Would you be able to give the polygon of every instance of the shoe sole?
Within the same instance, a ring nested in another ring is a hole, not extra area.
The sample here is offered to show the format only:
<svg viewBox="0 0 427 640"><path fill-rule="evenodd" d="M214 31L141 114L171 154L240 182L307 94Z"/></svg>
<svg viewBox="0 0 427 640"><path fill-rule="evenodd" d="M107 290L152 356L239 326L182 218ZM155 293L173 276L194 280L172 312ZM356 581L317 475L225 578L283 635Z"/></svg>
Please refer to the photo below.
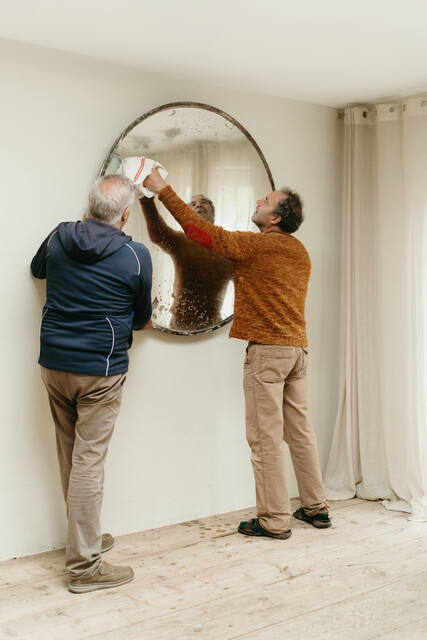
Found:
<svg viewBox="0 0 427 640"><path fill-rule="evenodd" d="M113 548L115 542L114 537L111 536L111 534L102 534L101 549L101 553L105 553ZM104 545L105 540L107 540L110 539L111 541L108 545L106 544Z"/></svg>
<svg viewBox="0 0 427 640"><path fill-rule="evenodd" d="M320 529L329 528L332 524L331 522L323 523L321 523L317 521L308 522L316 528Z"/></svg>
<svg viewBox="0 0 427 640"><path fill-rule="evenodd" d="M249 532L242 530L238 528L238 533L255 537L268 537L273 539L277 539L284 540L289 538L292 534L292 532L290 531L283 534L273 534L269 532L266 529L265 533Z"/></svg>
<svg viewBox="0 0 427 640"><path fill-rule="evenodd" d="M109 582L88 584L82 585L78 585L68 584L68 588L70 592L75 593L84 593L96 590L118 587L131 581L134 579L134 575L132 575L119 581L115 581Z"/></svg>
<svg viewBox="0 0 427 640"><path fill-rule="evenodd" d="M328 528L333 524L330 520L327 522L322 522L309 519L301 516L294 513L293 516L297 519L301 521L306 522L317 528L321 529Z"/></svg>

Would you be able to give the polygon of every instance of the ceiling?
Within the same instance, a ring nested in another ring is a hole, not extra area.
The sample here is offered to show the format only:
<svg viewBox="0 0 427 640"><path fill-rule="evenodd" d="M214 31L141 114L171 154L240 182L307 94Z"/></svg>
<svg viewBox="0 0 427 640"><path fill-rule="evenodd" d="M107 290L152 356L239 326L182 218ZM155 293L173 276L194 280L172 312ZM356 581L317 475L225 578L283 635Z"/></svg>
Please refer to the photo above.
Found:
<svg viewBox="0 0 427 640"><path fill-rule="evenodd" d="M77 0L67 3L56 0L0 0L0 37L27 42L99 58L165 75L333 107L364 103L427 92L427 2L422 0L253 0L122 0L117 4L109 0Z"/></svg>

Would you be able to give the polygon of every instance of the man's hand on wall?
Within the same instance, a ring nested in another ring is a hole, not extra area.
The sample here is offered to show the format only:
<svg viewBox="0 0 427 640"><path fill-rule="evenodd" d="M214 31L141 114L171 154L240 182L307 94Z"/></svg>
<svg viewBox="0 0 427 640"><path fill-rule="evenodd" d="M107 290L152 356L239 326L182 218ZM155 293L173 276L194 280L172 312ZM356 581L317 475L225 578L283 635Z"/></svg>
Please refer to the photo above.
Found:
<svg viewBox="0 0 427 640"><path fill-rule="evenodd" d="M147 330L151 328L152 328L153 324L152 318L150 318L150 319L146 325L144 326L142 330Z"/></svg>

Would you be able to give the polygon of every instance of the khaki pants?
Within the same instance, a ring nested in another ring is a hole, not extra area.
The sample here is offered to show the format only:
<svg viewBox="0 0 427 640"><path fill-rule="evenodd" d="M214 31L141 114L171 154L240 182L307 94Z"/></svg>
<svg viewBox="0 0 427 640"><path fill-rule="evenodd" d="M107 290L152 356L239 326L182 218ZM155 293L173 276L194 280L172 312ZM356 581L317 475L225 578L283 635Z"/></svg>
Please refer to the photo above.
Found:
<svg viewBox="0 0 427 640"><path fill-rule="evenodd" d="M56 430L56 441L62 488L67 508L68 526L66 553L66 566L74 577L88 577L96 573L101 564L101 536L100 515L103 496L104 468L108 447L119 411L125 374L110 376L83 375L51 370L41 367L41 374L48 393L51 411Z"/></svg>
<svg viewBox="0 0 427 640"><path fill-rule="evenodd" d="M249 343L244 365L244 383L246 414L246 436L252 452L251 459L254 472L256 491L257 517L264 528L275 534L289 529L291 509L286 480L283 440L288 444L298 485L302 506L307 510L309 515L313 515L326 505L326 499L321 474L315 433L308 419L306 374L308 361L308 351L301 347L265 345Z"/></svg>

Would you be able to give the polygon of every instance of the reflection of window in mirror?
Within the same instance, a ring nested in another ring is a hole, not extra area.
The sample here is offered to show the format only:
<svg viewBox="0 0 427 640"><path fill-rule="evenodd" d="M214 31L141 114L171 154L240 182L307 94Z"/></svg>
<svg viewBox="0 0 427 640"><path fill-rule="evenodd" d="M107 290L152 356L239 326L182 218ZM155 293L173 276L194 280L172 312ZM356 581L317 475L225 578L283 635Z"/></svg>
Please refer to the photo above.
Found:
<svg viewBox="0 0 427 640"><path fill-rule="evenodd" d="M224 227L231 230L239 230L244 231L248 230L248 213L254 206L254 191L251 185L251 172L249 167L217 167L215 171L215 180L218 186L217 190L218 204L219 211L226 212L233 208L234 210L234 219L231 225L226 215L222 216L225 218L217 223ZM232 184L227 184L230 175L233 177Z"/></svg>

